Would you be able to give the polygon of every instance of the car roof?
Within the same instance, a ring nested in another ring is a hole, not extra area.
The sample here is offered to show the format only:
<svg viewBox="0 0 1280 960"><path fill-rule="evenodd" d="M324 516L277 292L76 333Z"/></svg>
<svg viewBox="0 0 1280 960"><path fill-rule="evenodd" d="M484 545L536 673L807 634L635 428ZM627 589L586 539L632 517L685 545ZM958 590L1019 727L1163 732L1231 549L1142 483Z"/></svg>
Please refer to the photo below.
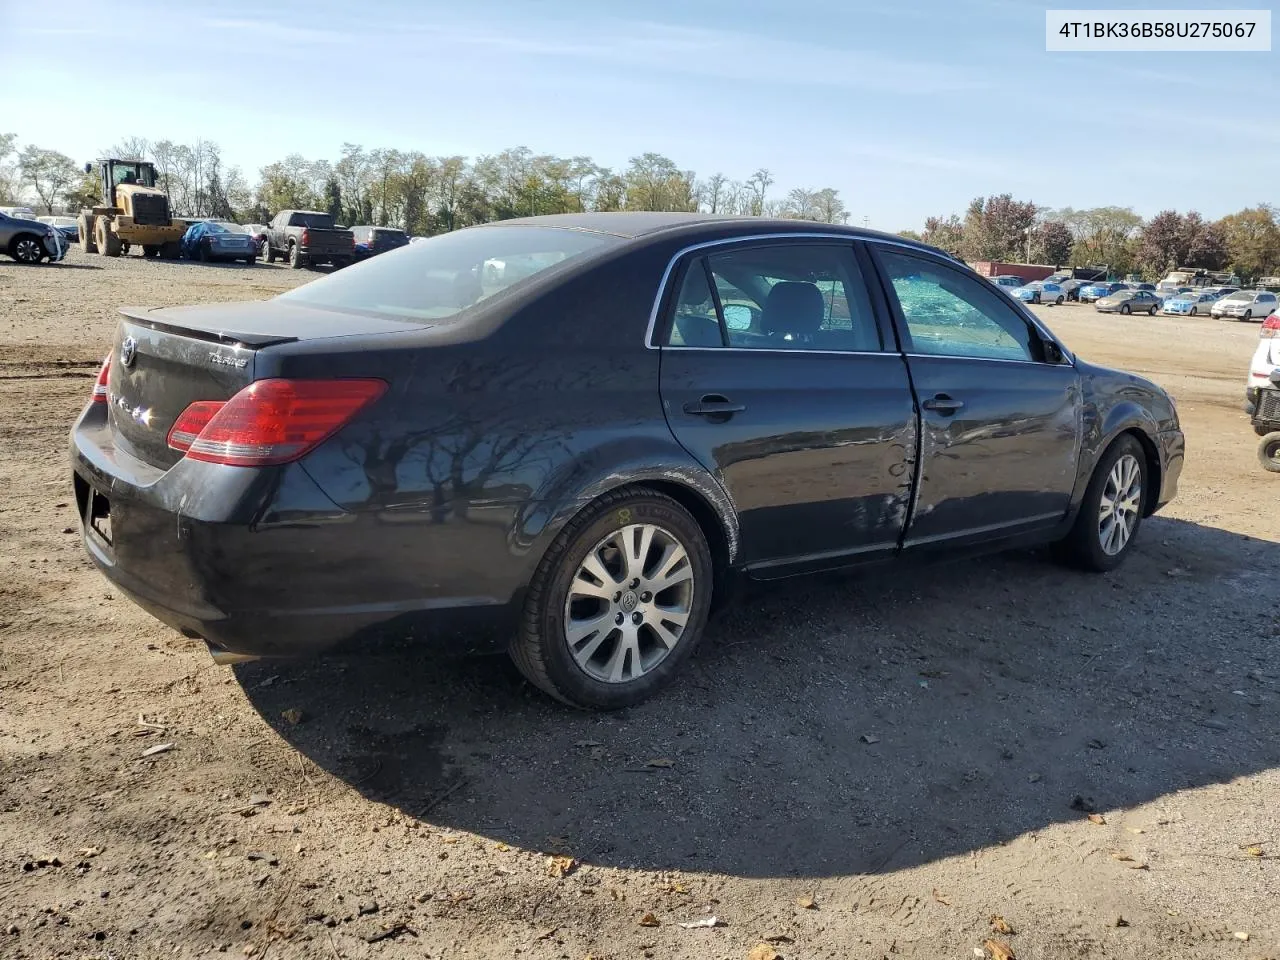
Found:
<svg viewBox="0 0 1280 960"><path fill-rule="evenodd" d="M886 240L899 245L914 247L958 263L957 258L927 244L905 239L899 235L844 225L787 218L771 218L737 215L677 212L630 211L560 214L492 221L479 227L536 226L558 227L602 233L625 239L649 238L658 234L688 237L692 242L732 235L725 232L730 227L736 235L742 227L756 228L751 232L760 234L817 232L866 239Z"/></svg>

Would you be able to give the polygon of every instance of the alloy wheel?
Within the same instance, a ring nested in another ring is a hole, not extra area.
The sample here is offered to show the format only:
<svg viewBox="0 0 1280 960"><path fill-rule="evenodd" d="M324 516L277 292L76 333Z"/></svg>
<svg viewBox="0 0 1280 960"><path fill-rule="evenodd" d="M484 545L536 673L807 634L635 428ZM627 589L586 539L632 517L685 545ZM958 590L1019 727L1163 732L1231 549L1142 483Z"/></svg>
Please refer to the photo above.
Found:
<svg viewBox="0 0 1280 960"><path fill-rule="evenodd" d="M1116 461L1109 474L1101 494L1098 521L1098 535L1102 550L1109 556L1115 556L1122 552L1131 538L1136 527L1141 507L1142 493L1142 469L1135 456L1127 453Z"/></svg>
<svg viewBox="0 0 1280 960"><path fill-rule="evenodd" d="M693 565L685 545L668 529L653 523L630 524L604 537L587 553L569 585L564 614L565 641L573 659L584 672L597 681L616 684L632 682L656 668L680 642L692 612L695 586Z"/></svg>
<svg viewBox="0 0 1280 960"><path fill-rule="evenodd" d="M37 263L42 259L43 251L37 240L29 237L20 237L15 246L15 259L23 263L31 264Z"/></svg>

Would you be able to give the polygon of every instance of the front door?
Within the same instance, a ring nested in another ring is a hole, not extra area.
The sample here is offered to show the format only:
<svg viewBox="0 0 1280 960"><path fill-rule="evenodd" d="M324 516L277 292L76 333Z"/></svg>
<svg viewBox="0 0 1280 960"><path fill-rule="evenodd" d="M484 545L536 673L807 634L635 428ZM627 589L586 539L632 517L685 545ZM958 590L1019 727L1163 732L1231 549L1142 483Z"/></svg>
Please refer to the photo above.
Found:
<svg viewBox="0 0 1280 960"><path fill-rule="evenodd" d="M731 498L740 517L739 560L761 578L846 565L893 554L897 549L908 511L915 452L915 414L905 362L901 355L886 350L888 318L876 319L852 242L785 239L719 245L681 264L676 297L665 325L660 325L662 399L669 425L680 444L718 479Z"/></svg>
<svg viewBox="0 0 1280 960"><path fill-rule="evenodd" d="M887 282L921 412L921 476L904 546L915 548L999 539L1057 524L1065 517L1076 481L1079 450L1080 389L1076 369L1068 362L1048 363L1041 336L1023 314L980 281L934 258L879 244L875 252Z"/></svg>

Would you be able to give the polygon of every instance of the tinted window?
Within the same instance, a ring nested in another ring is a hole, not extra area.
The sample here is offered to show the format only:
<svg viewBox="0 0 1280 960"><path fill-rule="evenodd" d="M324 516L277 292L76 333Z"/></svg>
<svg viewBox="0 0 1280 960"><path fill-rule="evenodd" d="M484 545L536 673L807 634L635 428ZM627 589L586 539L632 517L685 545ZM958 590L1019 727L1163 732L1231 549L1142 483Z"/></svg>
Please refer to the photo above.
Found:
<svg viewBox="0 0 1280 960"><path fill-rule="evenodd" d="M553 269L590 252L622 242L616 237L565 229L534 227L480 227L443 234L364 261L358 267L329 274L281 295L285 299L326 307L423 319L448 318L493 296L523 280Z"/></svg>
<svg viewBox="0 0 1280 960"><path fill-rule="evenodd" d="M1037 354L1032 348L1032 331L1022 317L980 284L959 272L925 259L881 249L879 254L894 290L910 336L912 353L993 359L1034 360Z"/></svg>
<svg viewBox="0 0 1280 960"><path fill-rule="evenodd" d="M672 325L667 341L670 346L720 347L724 344L715 303L707 277L705 261L698 257L687 266L675 306Z"/></svg>
<svg viewBox="0 0 1280 960"><path fill-rule="evenodd" d="M328 214L303 212L291 214L287 225L294 226L301 226L318 229L330 229L334 227L334 218Z"/></svg>
<svg viewBox="0 0 1280 960"><path fill-rule="evenodd" d="M848 351L880 351L881 340L864 282L854 258L851 244L791 243L766 246L738 247L704 258L713 278L729 346L743 348ZM704 291L690 270L676 312L677 317L695 315L693 298ZM687 336L687 328L679 334Z"/></svg>

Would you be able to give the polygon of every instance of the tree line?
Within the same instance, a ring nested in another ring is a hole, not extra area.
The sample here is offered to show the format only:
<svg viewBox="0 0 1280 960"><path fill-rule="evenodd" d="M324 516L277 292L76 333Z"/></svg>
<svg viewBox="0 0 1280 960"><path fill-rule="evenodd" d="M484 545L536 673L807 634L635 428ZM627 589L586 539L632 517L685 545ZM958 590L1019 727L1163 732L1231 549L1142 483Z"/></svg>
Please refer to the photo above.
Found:
<svg viewBox="0 0 1280 960"><path fill-rule="evenodd" d="M263 222L280 209L323 209L343 223L399 227L414 235L428 235L495 220L546 214L617 210L692 211L799 218L832 223L847 223L849 214L836 188L793 188L784 195L773 195L774 177L763 167L742 180L717 173L703 179L656 152L633 157L625 169L612 170L586 156L556 157L517 147L474 159L344 144L338 160L309 159L296 153L262 167L253 186L238 167L224 164L218 144L203 139L189 145L131 136L109 147L106 156L153 161L176 215ZM90 205L97 192L96 174L84 175L82 165L56 151L29 145L18 151L16 135L0 133L0 203L30 194L50 213L60 203L73 210Z"/></svg>
<svg viewBox="0 0 1280 960"><path fill-rule="evenodd" d="M795 218L845 224L850 214L836 188L794 188L781 195L767 168L737 180L719 172L702 178L657 152L636 156L622 170L605 167L586 156L556 157L517 147L474 159L344 144L337 159L309 159L296 153L261 167L255 184L237 166L224 163L218 143L204 139L187 144L129 136L103 152L112 157L152 161L177 215L264 223L281 208L325 209L341 223L395 226L415 235L430 235L490 221L541 214L623 210L688 211ZM1174 265L1233 270L1246 280L1280 273L1280 209L1264 203L1211 221L1194 212L1163 211L1147 221L1127 206L1053 210L1004 194L973 199L964 214L928 217L922 231L904 230L901 235L926 241L968 260L1026 261L1063 266L1107 265L1114 273L1162 274ZM58 151L27 144L19 150L16 134L0 134L0 203L31 197L50 213L60 204L72 212L93 204L98 192L96 176Z"/></svg>
<svg viewBox="0 0 1280 960"><path fill-rule="evenodd" d="M1165 210L1146 220L1127 207L1111 206L1085 209L1046 209L1007 194L973 199L963 216L928 217L923 231L903 231L901 235L929 242L969 261L1031 262L1059 266L1107 266L1117 276L1135 272L1151 277L1161 276L1179 265L1217 271L1231 269L1246 281L1280 273L1280 209L1264 202L1210 222L1194 211Z"/></svg>

